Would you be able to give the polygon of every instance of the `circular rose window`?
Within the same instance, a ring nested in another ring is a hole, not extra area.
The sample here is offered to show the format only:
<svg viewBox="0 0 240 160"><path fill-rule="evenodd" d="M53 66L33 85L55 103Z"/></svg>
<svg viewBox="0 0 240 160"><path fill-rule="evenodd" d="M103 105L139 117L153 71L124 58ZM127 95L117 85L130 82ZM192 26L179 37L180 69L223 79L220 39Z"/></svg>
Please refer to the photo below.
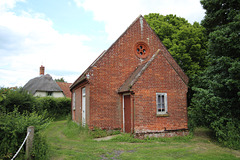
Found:
<svg viewBox="0 0 240 160"><path fill-rule="evenodd" d="M149 48L147 44L143 42L140 42L136 43L136 44L134 48L135 52L135 53L138 57L143 59L147 57L149 52Z"/></svg>

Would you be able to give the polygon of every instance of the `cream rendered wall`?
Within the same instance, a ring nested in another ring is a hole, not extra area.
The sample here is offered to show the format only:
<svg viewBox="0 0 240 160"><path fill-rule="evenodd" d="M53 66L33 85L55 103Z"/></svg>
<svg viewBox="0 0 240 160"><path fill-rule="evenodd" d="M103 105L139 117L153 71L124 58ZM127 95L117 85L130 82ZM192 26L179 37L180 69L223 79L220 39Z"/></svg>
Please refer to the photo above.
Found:
<svg viewBox="0 0 240 160"><path fill-rule="evenodd" d="M36 94L35 92L34 96L45 97L47 96L47 92L41 91L36 91Z"/></svg>
<svg viewBox="0 0 240 160"><path fill-rule="evenodd" d="M64 92L53 92L52 95L52 97L58 98L61 97L65 97L63 93Z"/></svg>
<svg viewBox="0 0 240 160"><path fill-rule="evenodd" d="M43 91L36 91L36 94L35 92L34 96L45 97L47 96L47 92ZM61 97L65 97L63 93L64 92L52 92L52 95L50 96L57 98Z"/></svg>

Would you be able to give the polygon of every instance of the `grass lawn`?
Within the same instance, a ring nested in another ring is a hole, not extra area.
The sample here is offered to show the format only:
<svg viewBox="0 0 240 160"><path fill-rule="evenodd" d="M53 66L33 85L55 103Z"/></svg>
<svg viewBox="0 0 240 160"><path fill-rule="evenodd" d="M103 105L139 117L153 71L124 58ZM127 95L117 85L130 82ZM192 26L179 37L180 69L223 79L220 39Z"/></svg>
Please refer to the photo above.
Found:
<svg viewBox="0 0 240 160"><path fill-rule="evenodd" d="M232 150L227 148L223 148L218 145L209 138L207 129L198 129L197 133L193 138L189 136L187 137L163 138L142 141L133 139L129 134L125 134L117 136L110 140L106 141L96 141L91 138L86 130L81 130L76 124L71 122L69 123L65 120L61 121L57 121L52 123L44 132L50 145L50 155L52 160L60 160L67 159L71 160L78 159L120 159L124 160L131 159L149 159L164 160L185 159L190 160L197 159L201 160L205 159L210 160L231 160L240 159L240 150Z"/></svg>

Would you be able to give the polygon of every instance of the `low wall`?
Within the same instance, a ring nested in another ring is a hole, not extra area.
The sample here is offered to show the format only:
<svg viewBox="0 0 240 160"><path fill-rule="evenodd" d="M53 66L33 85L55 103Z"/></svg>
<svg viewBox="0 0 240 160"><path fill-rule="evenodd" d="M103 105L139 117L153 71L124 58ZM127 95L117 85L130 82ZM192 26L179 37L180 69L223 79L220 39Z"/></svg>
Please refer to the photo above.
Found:
<svg viewBox="0 0 240 160"><path fill-rule="evenodd" d="M187 129L184 129L180 130L167 130L159 132L149 132L135 133L134 136L136 138L142 139L146 138L150 137L148 138L154 137L158 138L159 137L168 137L181 136L185 136L189 134L189 131Z"/></svg>

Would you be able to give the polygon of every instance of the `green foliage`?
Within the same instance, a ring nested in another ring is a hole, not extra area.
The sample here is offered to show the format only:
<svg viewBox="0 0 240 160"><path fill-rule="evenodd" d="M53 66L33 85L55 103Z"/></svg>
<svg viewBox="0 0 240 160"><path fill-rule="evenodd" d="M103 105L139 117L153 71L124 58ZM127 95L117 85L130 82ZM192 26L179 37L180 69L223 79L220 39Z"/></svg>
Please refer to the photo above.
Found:
<svg viewBox="0 0 240 160"><path fill-rule="evenodd" d="M209 66L207 70L203 72L201 77L199 77L198 82L198 86L194 87L195 93L192 99L192 105L189 109L190 127L201 126L205 126L211 128L215 133L217 139L230 147L233 147L232 143L236 144L235 147L240 146L240 142L236 140L239 138L240 131L239 127L240 121L239 114L240 116L240 108L239 110L240 102L240 97L239 99L240 91L240 63L238 60L234 60L228 57L221 57L214 60L211 66ZM235 126L234 129L229 126ZM230 134L232 136L227 136Z"/></svg>
<svg viewBox="0 0 240 160"><path fill-rule="evenodd" d="M109 136L108 135L106 130L99 129L101 128L94 127L93 131L91 131L91 135L93 138L97 138Z"/></svg>
<svg viewBox="0 0 240 160"><path fill-rule="evenodd" d="M63 76L62 78L56 79L54 80L57 82L64 82L68 83L64 80Z"/></svg>
<svg viewBox="0 0 240 160"><path fill-rule="evenodd" d="M101 129L97 127L94 127L94 128L90 133L93 138L99 138L108 136L120 134L120 132L121 134L120 129L110 130Z"/></svg>
<svg viewBox="0 0 240 160"><path fill-rule="evenodd" d="M28 91L26 91L21 88L16 88L12 89L6 88L1 88L0 91L0 103L2 110L4 110L7 112L11 112L17 107L18 107L18 111L22 113L25 111L27 111L31 112L33 107L34 107L35 103L35 97L34 97L26 92Z"/></svg>
<svg viewBox="0 0 240 160"><path fill-rule="evenodd" d="M210 54L218 57L225 56L235 59L236 58L240 59L239 58L240 52L240 28L240 12L233 20L226 25L224 25L220 27L218 27L219 29L215 31L210 33L209 38L209 53L212 53Z"/></svg>
<svg viewBox="0 0 240 160"><path fill-rule="evenodd" d="M46 160L49 159L49 144L47 143L46 136L44 136L44 135L40 133L42 132L38 132L34 134L34 141L32 150L31 154L34 159L37 160L44 160L42 159Z"/></svg>
<svg viewBox="0 0 240 160"><path fill-rule="evenodd" d="M27 92L21 88L10 89L8 88L0 88L0 111L5 112L12 112L16 107L20 113L28 112L32 112L36 111L40 114L46 114L45 112L47 111L50 117L58 118L67 116L71 111L71 100L70 98L66 98L42 97L35 97Z"/></svg>
<svg viewBox="0 0 240 160"><path fill-rule="evenodd" d="M195 93L192 99L191 107L189 109L190 127L201 126L205 126L211 129L214 133L217 140L224 145L232 148L239 149L240 143L239 139L240 131L240 107L240 59L239 57L240 53L239 48L240 50L240 14L239 10L240 2L232 0L225 2L218 0L202 0L201 2L206 10L206 14L205 18L202 22L209 32L209 37L208 56L211 61L211 63L196 80L194 89Z"/></svg>
<svg viewBox="0 0 240 160"><path fill-rule="evenodd" d="M204 70L208 63L206 56L207 41L204 27L202 27L199 23L195 22L193 25L183 18L179 17L175 15L167 15L165 16L151 13L151 14L143 16L150 26L155 32L159 37L162 42L166 47L173 57L188 76L191 78L200 71Z"/></svg>
<svg viewBox="0 0 240 160"><path fill-rule="evenodd" d="M36 106L35 110L41 113L45 111L46 110L51 118L52 117L58 118L63 116L67 116L71 111L71 99L69 98L63 98L45 97L40 97L36 99Z"/></svg>
<svg viewBox="0 0 240 160"><path fill-rule="evenodd" d="M6 113L7 112L0 113L0 159L3 158L9 158L13 156L16 152L22 143L26 135L27 127L29 126L33 126L35 127L35 131L36 133L41 130L45 128L50 122L50 120L46 119L44 115L39 115L35 112L31 113L25 113L21 114L16 108L13 112L10 112ZM20 154L24 154L24 149L22 149L20 153Z"/></svg>
<svg viewBox="0 0 240 160"><path fill-rule="evenodd" d="M202 24L205 28L206 27L208 33L212 32L215 30L216 30L223 25L230 23L234 17L239 14L240 5L240 1L238 0L229 0L225 1L219 0L202 0L200 1L203 7L206 11L206 14L202 22Z"/></svg>

